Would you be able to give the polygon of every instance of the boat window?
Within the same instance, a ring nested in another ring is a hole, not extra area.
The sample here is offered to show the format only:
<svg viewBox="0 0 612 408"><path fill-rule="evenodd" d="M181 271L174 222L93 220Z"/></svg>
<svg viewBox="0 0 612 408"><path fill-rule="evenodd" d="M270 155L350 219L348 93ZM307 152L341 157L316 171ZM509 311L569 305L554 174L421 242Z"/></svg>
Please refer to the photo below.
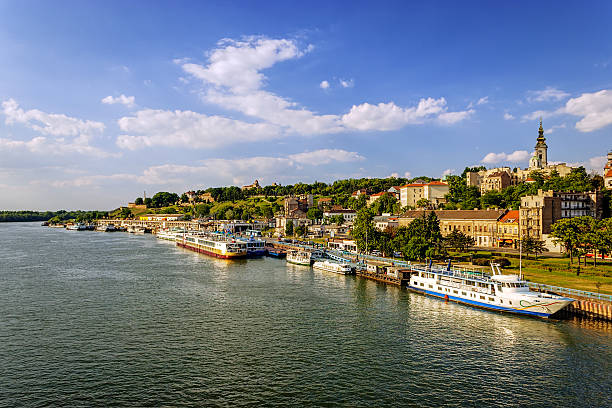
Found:
<svg viewBox="0 0 612 408"><path fill-rule="evenodd" d="M490 302L491 301L492 301L496 300L492 297L489 297Z"/></svg>
<svg viewBox="0 0 612 408"><path fill-rule="evenodd" d="M512 305L512 301L509 301L509 304Z"/></svg>
<svg viewBox="0 0 612 408"><path fill-rule="evenodd" d="M462 295L466 296L467 294L467 293L462 291L462 293L461 291Z"/></svg>
<svg viewBox="0 0 612 408"><path fill-rule="evenodd" d="M433 288L433 286L432 285L428 285L429 288Z"/></svg>
<svg viewBox="0 0 612 408"><path fill-rule="evenodd" d="M486 299L485 296L480 296L480 299Z"/></svg>
<svg viewBox="0 0 612 408"><path fill-rule="evenodd" d="M453 290L453 293L458 294L458 291L457 290Z"/></svg>
<svg viewBox="0 0 612 408"><path fill-rule="evenodd" d="M441 292L442 288L438 286L438 288L437 286L438 290L440 290Z"/></svg>

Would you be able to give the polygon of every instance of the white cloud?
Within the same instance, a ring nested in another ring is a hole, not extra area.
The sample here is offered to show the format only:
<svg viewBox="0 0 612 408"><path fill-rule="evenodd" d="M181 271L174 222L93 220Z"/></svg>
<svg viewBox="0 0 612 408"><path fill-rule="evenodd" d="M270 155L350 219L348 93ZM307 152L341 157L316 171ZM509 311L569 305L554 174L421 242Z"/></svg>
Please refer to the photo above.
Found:
<svg viewBox="0 0 612 408"><path fill-rule="evenodd" d="M206 82L217 86L230 88L235 93L247 93L261 88L265 77L260 71L264 69L269 68L278 62L300 57L309 50L300 50L296 41L285 39L271 39L263 37L248 37L241 41L226 39L222 40L218 43L219 47L211 52L209 58L210 64L205 67L191 63L181 65L185 71Z"/></svg>
<svg viewBox="0 0 612 408"><path fill-rule="evenodd" d="M87 155L101 158L114 157L119 157L120 155L115 153L111 153L90 145L90 138L86 136L80 136L72 139L56 138L49 138L42 136L32 138L28 141L16 140L5 138L0 138L0 151L9 151L13 152L22 151L45 156L59 156L71 154Z"/></svg>
<svg viewBox="0 0 612 408"><path fill-rule="evenodd" d="M109 96L106 97L101 100L102 103L107 104L122 104L128 107L133 107L135 104L135 97L133 96L126 96L122 93L121 95L117 97Z"/></svg>
<svg viewBox="0 0 612 408"><path fill-rule="evenodd" d="M552 126L549 128L545 129L545 134L550 134L554 132L555 130L559 129L566 128L566 125L564 124L560 124L562 125L556 125Z"/></svg>
<svg viewBox="0 0 612 408"><path fill-rule="evenodd" d="M218 47L209 53L207 66L188 62L181 65L183 70L203 82L205 86L202 96L206 101L230 110L234 110L283 128L283 132L287 135L293 133L304 135L326 134L342 132L350 130L393 130L409 124L423 123L428 117L445 113L440 119L445 124L455 123L468 117L473 111L459 112L446 112L446 99L422 98L417 107L400 108L392 102L373 105L367 103L353 106L349 113L341 116L332 114L322 115L301 107L297 103L268 91L263 90L266 78L261 71L271 67L278 62L299 58L306 54L312 47L301 48L295 40L285 39L271 39L263 37L248 37L242 40L223 40L218 43ZM348 87L353 85L353 80L341 80L341 86ZM331 84L327 81L322 81L319 86L324 89Z"/></svg>
<svg viewBox="0 0 612 408"><path fill-rule="evenodd" d="M418 124L423 122L427 118L445 111L446 107L446 101L444 97L437 99L429 98L425 99L421 99L417 107L403 108L396 105L392 102L373 105L366 103L359 105L354 105L349 112L342 117L342 121L346 127L361 130L396 130L408 124Z"/></svg>
<svg viewBox="0 0 612 408"><path fill-rule="evenodd" d="M249 123L218 116L209 116L190 111L170 111L146 109L136 112L134 116L127 116L119 119L118 124L121 130L126 133L117 137L117 143L119 147L133 150L144 147L155 146L178 146L194 148L210 148L234 143L251 142L274 139L280 136L280 132L277 126L264 123Z"/></svg>
<svg viewBox="0 0 612 408"><path fill-rule="evenodd" d="M532 103L535 102L558 101L562 100L569 96L569 94L561 90L552 87L548 87L543 90L532 91L528 91L527 101Z"/></svg>
<svg viewBox="0 0 612 408"><path fill-rule="evenodd" d="M544 119L560 115L564 113L563 108L552 111L539 110L526 114L521 117L521 122L533 121L541 119Z"/></svg>
<svg viewBox="0 0 612 408"><path fill-rule="evenodd" d="M530 155L527 151L521 150L517 150L510 154L503 153L489 153L483 158L481 162L487 164L494 164L504 162L513 162L513 163L525 161L525 160L529 159Z"/></svg>
<svg viewBox="0 0 612 408"><path fill-rule="evenodd" d="M464 120L468 118L475 113L475 109L468 109L470 110L463 111L451 112L447 112L443 113L438 116L438 120L444 124L451 125L459 122Z"/></svg>
<svg viewBox="0 0 612 408"><path fill-rule="evenodd" d="M585 160L580 162L568 163L568 166L575 167L583 166L588 171L592 171L598 174L602 173L603 169L607 162L607 156L597 156Z"/></svg>
<svg viewBox="0 0 612 408"><path fill-rule="evenodd" d="M505 114L504 112L503 118L506 120L512 120L516 118L513 115L506 112Z"/></svg>
<svg viewBox="0 0 612 408"><path fill-rule="evenodd" d="M411 172L407 171L404 174L404 178L408 178L407 179L411 178L412 175Z"/></svg>
<svg viewBox="0 0 612 408"><path fill-rule="evenodd" d="M319 150L289 155L288 158L301 164L307 164L314 165L327 164L331 162L351 162L364 160L364 157L355 152L351 152L339 149L323 149Z"/></svg>
<svg viewBox="0 0 612 408"><path fill-rule="evenodd" d="M488 96L486 96L481 98L477 101L476 105L483 105L489 103Z"/></svg>
<svg viewBox="0 0 612 408"><path fill-rule="evenodd" d="M73 179L56 181L54 185L58 187L89 186L115 182L128 181L140 184L161 186L176 185L182 185L185 189L204 182L210 185L220 185L239 184L249 182L256 178L260 180L277 180L290 174L301 177L304 167L314 167L334 163L343 163L364 160L358 153L338 149L330 150L325 150L306 152L280 157L261 156L231 159L213 158L205 160L202 165L193 166L177 164L168 164L149 167L140 174L128 174L122 173L107 175L100 175L84 176Z"/></svg>
<svg viewBox="0 0 612 408"><path fill-rule="evenodd" d="M568 100L563 110L565 113L576 116L582 116L582 119L577 122L575 126L578 131L585 132L591 132L612 124L612 90L603 90L593 93L584 93L579 97Z"/></svg>
<svg viewBox="0 0 612 408"><path fill-rule="evenodd" d="M399 178L399 174L400 173L394 172L390 174L387 178Z"/></svg>
<svg viewBox="0 0 612 408"><path fill-rule="evenodd" d="M354 80L352 79L348 80L340 79L340 85L344 88L352 88L354 85Z"/></svg>
<svg viewBox="0 0 612 408"><path fill-rule="evenodd" d="M327 80L323 80L320 84L320 88L324 89L328 89L330 86L329 82Z"/></svg>
<svg viewBox="0 0 612 408"><path fill-rule="evenodd" d="M442 174L442 178L443 177L454 174L456 171L457 170L453 169L448 168L450 169L445 169Z"/></svg>
<svg viewBox="0 0 612 408"><path fill-rule="evenodd" d="M14 99L8 99L2 103L3 112L6 117L5 122L7 124L21 123L40 133L55 136L75 136L83 134L90 134L102 132L105 128L104 123L86 120L85 121L62 114L51 114L35 109L24 111Z"/></svg>

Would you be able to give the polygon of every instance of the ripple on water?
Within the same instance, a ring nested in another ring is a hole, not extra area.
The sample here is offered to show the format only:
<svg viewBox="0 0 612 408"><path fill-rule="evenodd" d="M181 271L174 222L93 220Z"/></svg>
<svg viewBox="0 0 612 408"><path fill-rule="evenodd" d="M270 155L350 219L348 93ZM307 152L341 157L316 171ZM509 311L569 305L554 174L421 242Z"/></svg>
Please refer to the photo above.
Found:
<svg viewBox="0 0 612 408"><path fill-rule="evenodd" d="M56 230L29 224L4 225L0 237L0 362L0 405L13 406L290 406L498 406L603 406L609 404L612 351L612 326L578 320L550 322L496 314L434 299L362 279L320 272L272 259L226 262L195 254L149 236Z"/></svg>

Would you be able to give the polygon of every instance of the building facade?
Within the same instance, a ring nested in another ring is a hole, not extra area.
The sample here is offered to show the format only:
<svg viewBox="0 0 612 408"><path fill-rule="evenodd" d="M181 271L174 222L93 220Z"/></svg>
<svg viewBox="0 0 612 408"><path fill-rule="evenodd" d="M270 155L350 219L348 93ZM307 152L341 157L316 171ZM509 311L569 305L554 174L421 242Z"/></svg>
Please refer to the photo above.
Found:
<svg viewBox="0 0 612 408"><path fill-rule="evenodd" d="M612 190L612 151L608 153L607 158L607 163L604 168L604 175L603 173L604 181L604 185L607 189Z"/></svg>
<svg viewBox="0 0 612 408"><path fill-rule="evenodd" d="M402 207L416 207L417 203L420 199L426 199L435 207L446 202L445 200L445 196L449 191L449 185L440 181L433 181L428 183L412 183L400 187L400 202Z"/></svg>
<svg viewBox="0 0 612 408"><path fill-rule="evenodd" d="M437 210L433 211L437 216L440 221L440 229L443 236L446 236L454 231L459 231L473 238L476 246L485 247L496 247L498 238L497 229L497 224L499 220L506 212L506 210L491 210ZM431 211L426 211L412 210L404 213L398 219L399 226L407 226L415 219L424 215L428 215Z"/></svg>

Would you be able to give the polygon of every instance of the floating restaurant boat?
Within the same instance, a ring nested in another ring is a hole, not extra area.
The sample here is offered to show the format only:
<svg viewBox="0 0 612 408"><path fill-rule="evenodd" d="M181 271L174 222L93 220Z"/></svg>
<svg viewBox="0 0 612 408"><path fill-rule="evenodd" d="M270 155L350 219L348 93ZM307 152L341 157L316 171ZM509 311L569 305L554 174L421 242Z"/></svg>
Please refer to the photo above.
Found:
<svg viewBox="0 0 612 408"><path fill-rule="evenodd" d="M196 232L181 235L176 237L176 242L178 246L211 256L224 259L230 259L245 258L247 255L247 246L246 242L238 240L232 237L217 233Z"/></svg>
<svg viewBox="0 0 612 408"><path fill-rule="evenodd" d="M350 264L332 262L328 260L321 261L317 261L313 263L313 268L323 270L340 274L347 275L352 273L352 268Z"/></svg>
<svg viewBox="0 0 612 408"><path fill-rule="evenodd" d="M451 268L450 263L447 267L432 265L411 265L411 277L407 288L429 295L483 308L506 312L547 318L572 303L574 299L564 297L556 295L530 291L528 284L518 275L502 275L498 265L492 265L493 275L475 271L463 270Z"/></svg>

